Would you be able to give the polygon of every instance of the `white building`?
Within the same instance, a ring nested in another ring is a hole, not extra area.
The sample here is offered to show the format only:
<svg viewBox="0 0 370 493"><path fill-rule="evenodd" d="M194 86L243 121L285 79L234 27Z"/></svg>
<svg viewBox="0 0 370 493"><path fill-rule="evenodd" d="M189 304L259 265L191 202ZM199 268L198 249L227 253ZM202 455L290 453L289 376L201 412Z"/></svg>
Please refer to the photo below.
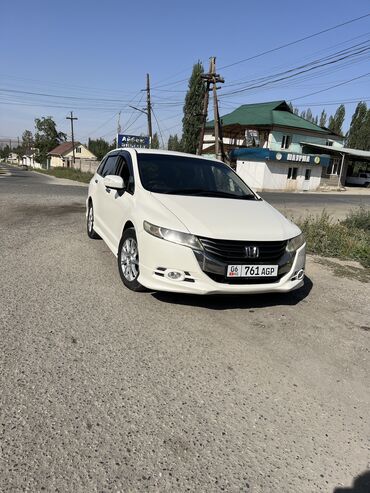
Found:
<svg viewBox="0 0 370 493"><path fill-rule="evenodd" d="M30 151L26 151L22 156L22 165L23 165L36 168L42 168L41 164L37 162L36 157L36 151L37 150L33 149Z"/></svg>
<svg viewBox="0 0 370 493"><path fill-rule="evenodd" d="M338 166L333 167L333 160L338 157L331 158L330 153L320 148L313 149L312 144L339 147L343 146L343 137L333 134L329 129L321 127L294 114L284 100L272 102L243 105L232 112L222 117L223 141L231 160L235 164L237 173L252 187L259 191L266 190L316 190L320 185L322 174L334 173L337 177ZM213 122L207 124L203 154L214 154L214 135L212 130Z"/></svg>
<svg viewBox="0 0 370 493"><path fill-rule="evenodd" d="M48 168L53 167L72 167L73 161L73 147L72 142L63 142L51 151L48 154ZM74 149L75 159L81 161L81 160L86 161L90 160L94 162L96 161L96 156L86 147L82 144L77 141L74 145Z"/></svg>

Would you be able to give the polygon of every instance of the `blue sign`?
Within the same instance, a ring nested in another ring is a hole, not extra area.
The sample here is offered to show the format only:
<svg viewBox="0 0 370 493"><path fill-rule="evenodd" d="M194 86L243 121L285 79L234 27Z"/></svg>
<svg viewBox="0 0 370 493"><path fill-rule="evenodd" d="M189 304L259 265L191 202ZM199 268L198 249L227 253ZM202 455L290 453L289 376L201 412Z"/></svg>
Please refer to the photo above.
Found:
<svg viewBox="0 0 370 493"><path fill-rule="evenodd" d="M330 156L323 154L307 154L278 151L274 151L264 148L240 148L238 149L234 149L230 151L230 158L237 160L264 161L279 161L283 163L306 164L328 166L330 162Z"/></svg>
<svg viewBox="0 0 370 493"><path fill-rule="evenodd" d="M117 147L120 148L125 148L129 147L138 148L149 148L150 144L150 138L147 136L141 136L122 134L118 134L117 137Z"/></svg>

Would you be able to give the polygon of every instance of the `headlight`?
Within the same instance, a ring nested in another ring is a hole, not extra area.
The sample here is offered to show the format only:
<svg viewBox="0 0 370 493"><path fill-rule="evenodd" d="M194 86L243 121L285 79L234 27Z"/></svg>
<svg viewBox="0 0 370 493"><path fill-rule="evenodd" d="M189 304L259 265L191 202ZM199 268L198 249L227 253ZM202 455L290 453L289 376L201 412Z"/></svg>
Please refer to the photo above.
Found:
<svg viewBox="0 0 370 493"><path fill-rule="evenodd" d="M301 232L301 234L292 239L288 240L286 248L287 253L288 252L294 252L299 248L305 243L304 235Z"/></svg>
<svg viewBox="0 0 370 493"><path fill-rule="evenodd" d="M202 247L197 237L191 234L181 232L157 226L150 223L144 220L143 226L145 231L154 236L165 240L171 242L185 246L189 247L196 250L202 250Z"/></svg>

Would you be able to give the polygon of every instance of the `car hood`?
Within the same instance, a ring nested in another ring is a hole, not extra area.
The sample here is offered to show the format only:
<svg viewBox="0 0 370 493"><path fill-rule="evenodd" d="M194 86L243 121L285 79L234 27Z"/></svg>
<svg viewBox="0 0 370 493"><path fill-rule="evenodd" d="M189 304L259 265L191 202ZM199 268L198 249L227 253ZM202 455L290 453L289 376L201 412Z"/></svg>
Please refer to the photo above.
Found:
<svg viewBox="0 0 370 493"><path fill-rule="evenodd" d="M191 234L218 239L271 241L285 240L301 234L299 228L286 218L269 204L263 200L247 200L205 197L170 195L151 193L155 198L181 221Z"/></svg>

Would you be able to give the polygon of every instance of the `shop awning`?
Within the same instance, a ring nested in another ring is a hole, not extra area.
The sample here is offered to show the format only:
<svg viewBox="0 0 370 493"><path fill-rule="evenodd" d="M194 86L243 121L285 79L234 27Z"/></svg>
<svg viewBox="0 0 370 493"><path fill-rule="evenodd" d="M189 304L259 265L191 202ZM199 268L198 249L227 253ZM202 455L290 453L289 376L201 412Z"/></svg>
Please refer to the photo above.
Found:
<svg viewBox="0 0 370 493"><path fill-rule="evenodd" d="M370 160L370 151L366 151L362 150L343 147L332 146L307 142L301 142L301 146L308 146L313 148L320 149L324 150L331 154L344 155L359 159L360 160Z"/></svg>

